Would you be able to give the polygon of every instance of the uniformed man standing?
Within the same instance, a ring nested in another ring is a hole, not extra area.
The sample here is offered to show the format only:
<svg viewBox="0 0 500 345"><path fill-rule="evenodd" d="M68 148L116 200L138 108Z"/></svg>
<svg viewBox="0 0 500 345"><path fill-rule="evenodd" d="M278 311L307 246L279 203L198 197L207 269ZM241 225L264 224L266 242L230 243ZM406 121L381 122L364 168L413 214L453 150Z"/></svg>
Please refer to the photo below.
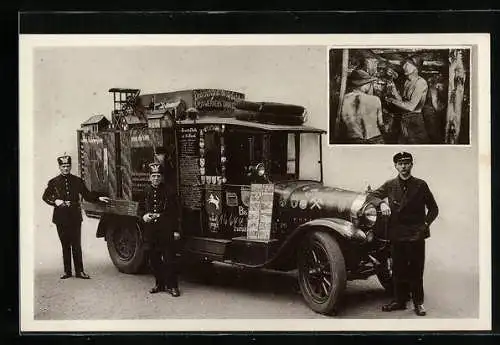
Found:
<svg viewBox="0 0 500 345"><path fill-rule="evenodd" d="M429 227L438 215L438 207L433 195L425 181L412 176L413 158L411 154L406 152L401 152L394 155L393 160L399 176L384 183L381 187L374 191L369 195L382 199L388 198L388 204L383 200L380 205L382 214L389 216L389 239L391 243L391 251L393 262L393 275L395 291L394 300L382 307L382 311L390 311L406 309L406 305L410 298L410 293L414 304L415 313L419 316L425 316L426 312L423 305L424 297L423 279L425 256L425 240L430 236Z"/></svg>
<svg viewBox="0 0 500 345"><path fill-rule="evenodd" d="M150 260L156 283L149 293L155 293L167 291L174 297L180 296L177 274L175 264L175 256L174 237L176 216L175 211L175 200L169 200L169 194L166 186L163 181L163 170L160 163L150 163L150 184L146 187L145 192L144 213L142 217L144 223L144 232L145 242L148 246L150 250Z"/></svg>
<svg viewBox="0 0 500 345"><path fill-rule="evenodd" d="M50 180L43 194L42 199L48 204L54 207L52 222L56 224L59 237L61 242L63 254L64 274L60 279L66 279L72 277L71 254L73 257L75 272L75 277L83 279L91 279L84 271L81 246L81 229L82 217L80 203L80 195L86 200L92 202L100 201L106 203L110 201L109 197L101 196L88 190L83 180L79 177L71 174L71 157L66 154L57 158L61 174Z"/></svg>

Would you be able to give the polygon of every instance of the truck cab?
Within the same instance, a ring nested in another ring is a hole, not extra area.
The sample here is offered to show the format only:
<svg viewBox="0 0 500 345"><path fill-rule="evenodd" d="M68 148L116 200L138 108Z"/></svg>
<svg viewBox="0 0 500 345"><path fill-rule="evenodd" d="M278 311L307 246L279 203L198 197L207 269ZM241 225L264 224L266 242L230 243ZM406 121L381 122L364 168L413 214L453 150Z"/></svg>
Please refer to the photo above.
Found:
<svg viewBox="0 0 500 345"><path fill-rule="evenodd" d="M178 222L180 256L190 261L227 263L250 269L297 270L300 288L307 305L317 313L329 314L335 310L349 279L365 279L376 274L384 288L391 289L392 270L385 232L386 219L380 213L378 200L363 192L351 191L323 184L322 139L324 130L304 125L307 113L305 108L298 105L247 101L244 94L228 90L201 89L142 95L135 89L110 89L114 93L115 107L108 127L91 130L78 130L80 172L89 189L107 193L113 201L105 205L85 203L84 208L88 215L100 217L97 236L106 239L110 257L117 269L128 274L139 273L147 264L148 253L142 240L143 223L140 218L144 187L148 183L147 164L156 159L164 164L165 182L169 187ZM116 99L126 99L125 103L116 105ZM115 94L124 92L127 97Z"/></svg>

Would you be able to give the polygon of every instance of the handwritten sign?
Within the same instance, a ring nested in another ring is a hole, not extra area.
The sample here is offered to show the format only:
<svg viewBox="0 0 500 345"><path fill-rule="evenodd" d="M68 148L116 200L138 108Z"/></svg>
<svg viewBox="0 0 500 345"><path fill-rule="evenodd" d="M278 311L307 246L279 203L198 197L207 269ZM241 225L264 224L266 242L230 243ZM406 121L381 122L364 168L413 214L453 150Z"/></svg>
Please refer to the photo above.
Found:
<svg viewBox="0 0 500 345"><path fill-rule="evenodd" d="M200 172L199 169L199 141L198 130L194 127L180 128L178 139L179 139L179 158L180 180L180 193L183 206L190 209L197 210L201 209L202 192L199 183Z"/></svg>
<svg viewBox="0 0 500 345"><path fill-rule="evenodd" d="M274 184L252 184L251 186L249 207L248 214L247 237L249 239L261 239L266 240L270 239L272 219L273 202L274 192Z"/></svg>

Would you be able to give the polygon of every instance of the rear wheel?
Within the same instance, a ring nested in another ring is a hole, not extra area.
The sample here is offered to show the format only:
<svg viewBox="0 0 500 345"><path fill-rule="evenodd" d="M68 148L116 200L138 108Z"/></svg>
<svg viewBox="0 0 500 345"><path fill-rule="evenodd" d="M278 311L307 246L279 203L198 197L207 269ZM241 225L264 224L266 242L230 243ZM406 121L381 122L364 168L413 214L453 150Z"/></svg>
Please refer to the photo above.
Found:
<svg viewBox="0 0 500 345"><path fill-rule="evenodd" d="M306 302L312 310L318 313L325 314L331 314L335 309L340 298L346 287L346 271L344 258L337 241L332 235L324 232L315 231L308 235L304 244L299 252L298 263L299 283L301 292Z"/></svg>
<svg viewBox="0 0 500 345"><path fill-rule="evenodd" d="M106 238L109 255L113 263L120 272L131 274L139 273L143 271L146 266L147 258L146 252L140 230L140 225L135 221L126 220L108 226L106 230Z"/></svg>

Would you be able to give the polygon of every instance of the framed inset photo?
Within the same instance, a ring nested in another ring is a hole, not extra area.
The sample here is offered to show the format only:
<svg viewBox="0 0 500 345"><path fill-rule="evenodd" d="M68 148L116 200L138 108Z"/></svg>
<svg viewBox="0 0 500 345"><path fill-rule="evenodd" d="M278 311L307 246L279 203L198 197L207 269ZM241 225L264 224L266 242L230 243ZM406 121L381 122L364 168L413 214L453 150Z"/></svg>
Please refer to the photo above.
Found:
<svg viewBox="0 0 500 345"><path fill-rule="evenodd" d="M329 144L387 144L410 145L470 145L471 89L471 48L462 46L458 47L396 47L330 48L328 57L329 75Z"/></svg>

